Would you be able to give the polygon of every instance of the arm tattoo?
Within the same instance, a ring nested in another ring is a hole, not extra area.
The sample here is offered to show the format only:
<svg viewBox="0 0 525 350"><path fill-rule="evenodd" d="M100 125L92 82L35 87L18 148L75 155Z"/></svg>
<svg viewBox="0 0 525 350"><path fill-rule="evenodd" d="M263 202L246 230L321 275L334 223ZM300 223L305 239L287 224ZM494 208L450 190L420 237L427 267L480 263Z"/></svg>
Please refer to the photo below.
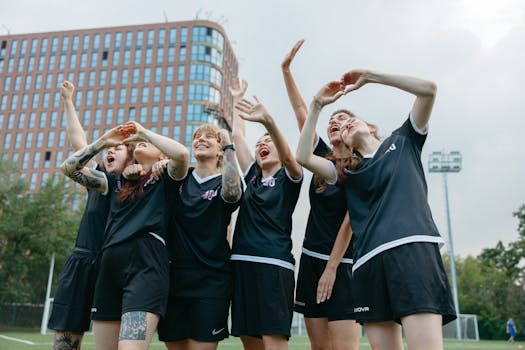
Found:
<svg viewBox="0 0 525 350"><path fill-rule="evenodd" d="M75 153L65 161L62 167L66 175L76 182L90 189L97 189L102 187L104 179L102 172L92 169L87 173L82 172L82 170L92 157L98 153L97 147L94 145L89 145Z"/></svg>
<svg viewBox="0 0 525 350"><path fill-rule="evenodd" d="M223 165L222 190L222 196L226 201L231 202L235 202L241 197L240 178L236 164L235 155L233 150L227 150L224 152Z"/></svg>
<svg viewBox="0 0 525 350"><path fill-rule="evenodd" d="M62 333L56 333L55 340L53 346L53 350L80 350L80 343L82 338L82 334L78 334L67 332Z"/></svg>
<svg viewBox="0 0 525 350"><path fill-rule="evenodd" d="M147 313L143 311L131 311L133 312L128 312L122 315L121 322L119 337L119 341L124 340L145 340L147 331Z"/></svg>

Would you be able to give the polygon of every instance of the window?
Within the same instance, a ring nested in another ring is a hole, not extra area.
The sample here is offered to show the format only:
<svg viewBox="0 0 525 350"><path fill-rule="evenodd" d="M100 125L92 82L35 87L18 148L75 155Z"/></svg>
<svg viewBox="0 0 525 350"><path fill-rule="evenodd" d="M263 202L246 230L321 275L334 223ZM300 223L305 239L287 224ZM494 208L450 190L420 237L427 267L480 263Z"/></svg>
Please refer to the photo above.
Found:
<svg viewBox="0 0 525 350"><path fill-rule="evenodd" d="M134 121L136 116L136 111L135 107L130 107L128 111L128 120L130 121Z"/></svg>
<svg viewBox="0 0 525 350"><path fill-rule="evenodd" d="M152 123L156 123L158 122L159 108L158 106L153 106L151 112L151 121Z"/></svg>
<svg viewBox="0 0 525 350"><path fill-rule="evenodd" d="M179 65L178 68L178 81L183 81L184 79L185 70L185 66L183 65Z"/></svg>
<svg viewBox="0 0 525 350"><path fill-rule="evenodd" d="M83 36L83 48L82 46L83 52L87 52L89 48L90 39L89 34L88 36L87 34Z"/></svg>
<svg viewBox="0 0 525 350"><path fill-rule="evenodd" d="M178 125L173 127L173 133L172 138L177 141L180 141L180 125L179 127Z"/></svg>
<svg viewBox="0 0 525 350"><path fill-rule="evenodd" d="M217 66L222 67L222 53L216 49L217 48L201 45L192 45L191 60L194 61L201 61L210 62L217 65Z"/></svg>
<svg viewBox="0 0 525 350"><path fill-rule="evenodd" d="M176 105L175 108L175 115L174 117L175 121L181 121L182 115L182 106L180 105Z"/></svg>
<svg viewBox="0 0 525 350"><path fill-rule="evenodd" d="M6 149L10 149L11 139L11 133L6 133L4 141L4 145L3 148Z"/></svg>
<svg viewBox="0 0 525 350"><path fill-rule="evenodd" d="M96 72L94 71L90 71L88 77L88 86L90 86L90 87L95 85L96 76Z"/></svg>
<svg viewBox="0 0 525 350"><path fill-rule="evenodd" d="M15 120L16 119L15 114L10 114L8 118L8 124L7 128L9 129L13 129L14 128Z"/></svg>
<svg viewBox="0 0 525 350"><path fill-rule="evenodd" d="M140 49L136 49L135 52L134 62L137 66L138 65L141 63L141 58L142 50Z"/></svg>
<svg viewBox="0 0 525 350"><path fill-rule="evenodd" d="M130 90L130 102L131 104L135 104L137 102L138 94L138 89L136 87L132 87Z"/></svg>
<svg viewBox="0 0 525 350"><path fill-rule="evenodd" d="M119 65L119 61L120 53L121 52L117 51L113 53L113 57L112 64L113 66L117 66Z"/></svg>
<svg viewBox="0 0 525 350"><path fill-rule="evenodd" d="M63 157L63 151L58 151L56 152L55 163L55 167L59 168L64 160Z"/></svg>
<svg viewBox="0 0 525 350"><path fill-rule="evenodd" d="M141 107L140 118L140 123L145 123L147 120L148 112L148 108L146 106L142 106L144 107Z"/></svg>
<svg viewBox="0 0 525 350"><path fill-rule="evenodd" d="M45 128L47 119L47 114L46 112L42 112L40 116L39 128Z"/></svg>
<svg viewBox="0 0 525 350"><path fill-rule="evenodd" d="M197 121L208 122L208 116L204 111L204 106L201 104L188 104L187 109L187 120L190 121Z"/></svg>
<svg viewBox="0 0 525 350"><path fill-rule="evenodd" d="M19 132L17 133L16 134L15 139L15 143L14 147L15 149L19 149L21 146L22 138L22 134L23 133Z"/></svg>
<svg viewBox="0 0 525 350"><path fill-rule="evenodd" d="M22 169L28 169L29 167L29 158L30 154L27 152L25 152L23 156L22 165Z"/></svg>
<svg viewBox="0 0 525 350"><path fill-rule="evenodd" d="M84 111L83 120L83 126L88 126L90 123L91 112L90 110L86 110Z"/></svg>
<svg viewBox="0 0 525 350"><path fill-rule="evenodd" d="M164 101L169 102L171 101L172 97L172 87L170 86L166 86L165 88L165 92Z"/></svg>
<svg viewBox="0 0 525 350"><path fill-rule="evenodd" d="M21 86L22 77L19 75L18 74L15 78L14 83L14 90L16 91L20 90Z"/></svg>
<svg viewBox="0 0 525 350"><path fill-rule="evenodd" d="M36 89L40 89L42 84L42 74L37 74L35 78L35 82L34 87Z"/></svg>
<svg viewBox="0 0 525 350"><path fill-rule="evenodd" d="M111 71L110 80L110 85L116 85L118 72L117 70L113 70Z"/></svg>
<svg viewBox="0 0 525 350"><path fill-rule="evenodd" d="M113 123L113 109L107 109L106 112L105 124L108 125L112 125Z"/></svg>
<svg viewBox="0 0 525 350"><path fill-rule="evenodd" d="M99 86L105 86L106 84L106 80L107 72L106 70L102 70L100 71L99 80Z"/></svg>
<svg viewBox="0 0 525 350"><path fill-rule="evenodd" d="M161 63L163 62L164 54L164 49L161 47L157 49L157 57L156 61L157 63Z"/></svg>
<svg viewBox="0 0 525 350"><path fill-rule="evenodd" d="M155 31L151 29L149 31L148 29L147 43L147 47L150 48L153 46Z"/></svg>
<svg viewBox="0 0 525 350"><path fill-rule="evenodd" d="M28 107L28 103L29 95L27 94L23 94L22 96L21 107L22 109L26 109Z"/></svg>
<svg viewBox="0 0 525 350"><path fill-rule="evenodd" d="M91 56L91 63L90 67L93 68L97 66L98 62L98 54L97 52L93 52Z"/></svg>
<svg viewBox="0 0 525 350"><path fill-rule="evenodd" d="M125 85L128 84L129 69L123 69L121 73L121 85Z"/></svg>
<svg viewBox="0 0 525 350"><path fill-rule="evenodd" d="M104 91L103 89L99 89L97 92L97 100L96 105L98 106L103 105L104 97Z"/></svg>
<svg viewBox="0 0 525 350"><path fill-rule="evenodd" d="M26 114L22 113L19 115L18 122L18 127L19 129L23 129L24 128L25 120L25 115Z"/></svg>
<svg viewBox="0 0 525 350"><path fill-rule="evenodd" d="M166 72L166 81L168 82L172 82L173 80L174 69L173 66L168 66Z"/></svg>
<svg viewBox="0 0 525 350"><path fill-rule="evenodd" d="M122 124L124 121L124 116L125 112L124 108L118 108L117 113L117 124Z"/></svg>
<svg viewBox="0 0 525 350"><path fill-rule="evenodd" d="M38 148L42 148L43 146L43 144L44 132L41 131L37 133L36 147Z"/></svg>
<svg viewBox="0 0 525 350"><path fill-rule="evenodd" d="M77 82L77 87L82 87L84 86L85 74L84 72L79 72Z"/></svg>
<svg viewBox="0 0 525 350"><path fill-rule="evenodd" d="M169 105L165 105L163 108L163 110L162 121L166 123L170 121L171 119L171 115L170 110L171 110ZM164 135L168 135L166 132Z"/></svg>
<svg viewBox="0 0 525 350"><path fill-rule="evenodd" d="M93 102L93 90L87 90L86 94L86 98L85 105L87 106L91 106Z"/></svg>
<svg viewBox="0 0 525 350"><path fill-rule="evenodd" d="M133 69L132 78L132 82L133 84L137 84L139 83L140 69L141 68L135 68Z"/></svg>
<svg viewBox="0 0 525 350"><path fill-rule="evenodd" d="M173 47L176 42L177 29L175 28L170 28L169 33L169 46L172 47Z"/></svg>
<svg viewBox="0 0 525 350"><path fill-rule="evenodd" d="M151 64L152 62L152 50L151 48L147 48L146 50L145 63L147 64Z"/></svg>
<svg viewBox="0 0 525 350"><path fill-rule="evenodd" d="M120 89L119 98L119 104L125 104L126 102L126 89L124 88L122 89Z"/></svg>
<svg viewBox="0 0 525 350"><path fill-rule="evenodd" d="M177 85L176 96L176 100L178 101L182 101L183 99L184 90L184 86L182 85Z"/></svg>
<svg viewBox="0 0 525 350"><path fill-rule="evenodd" d="M36 152L34 153L33 164L33 169L37 169L39 168L40 162L41 152Z"/></svg>
<svg viewBox="0 0 525 350"><path fill-rule="evenodd" d="M57 126L58 114L57 112L52 112L51 114L50 127L52 127L53 128Z"/></svg>
<svg viewBox="0 0 525 350"><path fill-rule="evenodd" d="M69 67L70 69L74 69L76 66L77 55L75 54L71 54L70 58L70 62Z"/></svg>
<svg viewBox="0 0 525 350"><path fill-rule="evenodd" d="M160 98L161 91L160 86L155 86L153 90L153 102L159 102Z"/></svg>
<svg viewBox="0 0 525 350"><path fill-rule="evenodd" d="M79 91L76 92L75 97L75 105L81 105L82 103L81 104L83 93L83 92L79 90Z"/></svg>
<svg viewBox="0 0 525 350"><path fill-rule="evenodd" d="M45 88L47 89L51 89L53 81L53 74L47 74L46 79L46 84Z"/></svg>
<svg viewBox="0 0 525 350"><path fill-rule="evenodd" d="M115 89L109 89L108 94L108 98L107 103L110 104L110 105L115 103Z"/></svg>
<svg viewBox="0 0 525 350"><path fill-rule="evenodd" d="M188 95L188 99L191 100L207 101L218 104L221 99L221 95L220 91L214 88L207 85L197 84L190 84L189 89Z"/></svg>
<svg viewBox="0 0 525 350"><path fill-rule="evenodd" d="M32 144L33 133L32 132L28 132L26 135L26 137L25 148L27 149L31 148Z"/></svg>
<svg viewBox="0 0 525 350"><path fill-rule="evenodd" d="M150 81L151 69L149 68L144 68L143 84L144 83L149 83Z"/></svg>
<svg viewBox="0 0 525 350"><path fill-rule="evenodd" d="M60 131L59 135L58 146L60 147L64 147L65 145L66 134L65 131Z"/></svg>
<svg viewBox="0 0 525 350"><path fill-rule="evenodd" d="M164 28L160 28L158 32L158 42L157 40L158 47L163 47L164 45L165 40L165 36L166 30Z"/></svg>
<svg viewBox="0 0 525 350"><path fill-rule="evenodd" d="M18 102L18 95L13 95L11 99L11 110L15 110L17 106Z"/></svg>
<svg viewBox="0 0 525 350"><path fill-rule="evenodd" d="M162 67L156 67L155 70L155 79L154 77L155 82L161 82L162 80Z"/></svg>
<svg viewBox="0 0 525 350"><path fill-rule="evenodd" d="M130 63L131 54L129 50L127 50L125 51L124 52L123 65L129 65Z"/></svg>
<svg viewBox="0 0 525 350"><path fill-rule="evenodd" d="M141 102L143 103L147 103L148 101L149 89L148 87L144 87L142 90L142 97Z"/></svg>
<svg viewBox="0 0 525 350"><path fill-rule="evenodd" d="M29 123L28 128L35 128L36 118L36 113L32 112L29 117ZM1 129L2 122L0 119L0 127Z"/></svg>

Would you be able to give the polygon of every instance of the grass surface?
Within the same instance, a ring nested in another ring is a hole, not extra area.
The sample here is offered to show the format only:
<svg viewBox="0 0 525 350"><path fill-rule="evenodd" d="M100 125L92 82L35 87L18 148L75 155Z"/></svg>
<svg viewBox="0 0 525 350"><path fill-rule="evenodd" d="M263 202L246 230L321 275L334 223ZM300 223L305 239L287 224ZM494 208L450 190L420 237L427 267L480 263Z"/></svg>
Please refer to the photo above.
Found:
<svg viewBox="0 0 525 350"><path fill-rule="evenodd" d="M24 330L8 331L0 330L0 350L47 350L51 349L53 340L53 334L49 333L44 336L35 330ZM445 349L448 350L464 349L469 350L506 350L523 349L521 342L510 344L505 341L481 341L477 342L469 341L459 341L445 340ZM310 345L307 336L293 336L289 343L289 350L310 349ZM242 345L238 338L231 337L219 343L219 350L242 350ZM94 338L92 334L86 334L82 346L82 350L95 350ZM149 349L166 349L163 343L157 341L154 335L154 341ZM360 349L370 349L367 338L362 338L360 344Z"/></svg>

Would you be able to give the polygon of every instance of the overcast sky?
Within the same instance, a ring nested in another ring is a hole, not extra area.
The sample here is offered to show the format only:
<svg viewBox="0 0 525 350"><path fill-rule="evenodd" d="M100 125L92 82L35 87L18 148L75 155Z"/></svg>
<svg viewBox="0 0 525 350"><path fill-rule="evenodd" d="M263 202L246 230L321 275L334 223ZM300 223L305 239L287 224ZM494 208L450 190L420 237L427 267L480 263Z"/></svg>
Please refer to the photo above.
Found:
<svg viewBox="0 0 525 350"><path fill-rule="evenodd" d="M127 0L14 0L0 0L0 34L5 35L9 31L13 34L164 22L196 19L210 19L223 25L239 60L240 75L249 81L249 95L256 94L266 105L287 137L291 148L295 150L299 135L291 107L288 102L280 70L281 60L299 38L306 40L292 66L292 71L307 104L323 83L339 78L345 71L355 68L364 68L423 77L435 81L438 86L438 94L430 123L430 131L423 153L423 164L427 164L429 153L436 150L460 150L463 155L463 170L459 173L449 175L448 182L454 247L457 255L477 254L484 248L494 246L500 239L507 243L517 238L517 220L511 215L525 200L525 165L523 133L525 126L524 78L525 74L525 1L519 0L394 0L281 1ZM345 106L364 119L379 126L381 135L386 137L405 120L413 101L413 96L395 89L378 85L368 85L325 109L317 129L323 137L329 112ZM427 174L429 200L437 225L446 240L447 232L443 179L441 174ZM294 218L294 252L299 252L307 214L307 193L305 185ZM262 129L249 124L248 133L254 138L262 134Z"/></svg>

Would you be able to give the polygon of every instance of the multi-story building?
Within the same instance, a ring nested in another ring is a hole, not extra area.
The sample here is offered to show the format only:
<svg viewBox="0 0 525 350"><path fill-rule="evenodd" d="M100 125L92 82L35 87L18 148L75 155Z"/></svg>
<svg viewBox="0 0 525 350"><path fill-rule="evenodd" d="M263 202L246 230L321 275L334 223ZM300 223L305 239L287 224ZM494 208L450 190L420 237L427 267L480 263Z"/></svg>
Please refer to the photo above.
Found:
<svg viewBox="0 0 525 350"><path fill-rule="evenodd" d="M210 122L226 128L231 127L232 99L229 89L231 79L237 75L237 60L222 26L210 21L195 20L190 21L41 33L0 36L0 147L5 158L14 160L31 185L31 189L36 189L47 179L58 173L58 167L72 150L66 139L65 122L59 88L63 80L70 80L76 87L74 102L89 143L112 127L132 119L159 133L173 138L186 145L191 152L191 137L194 129L203 123Z"/></svg>

